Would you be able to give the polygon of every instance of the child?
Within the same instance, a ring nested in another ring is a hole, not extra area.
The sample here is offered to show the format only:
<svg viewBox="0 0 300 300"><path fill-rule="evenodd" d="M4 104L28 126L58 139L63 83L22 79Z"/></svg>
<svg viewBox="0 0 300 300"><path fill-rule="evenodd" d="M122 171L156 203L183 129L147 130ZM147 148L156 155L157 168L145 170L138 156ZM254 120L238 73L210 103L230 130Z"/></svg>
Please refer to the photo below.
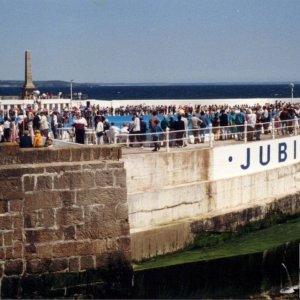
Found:
<svg viewBox="0 0 300 300"><path fill-rule="evenodd" d="M33 147L43 147L44 145L44 143L40 130L36 130L35 132L33 144Z"/></svg>

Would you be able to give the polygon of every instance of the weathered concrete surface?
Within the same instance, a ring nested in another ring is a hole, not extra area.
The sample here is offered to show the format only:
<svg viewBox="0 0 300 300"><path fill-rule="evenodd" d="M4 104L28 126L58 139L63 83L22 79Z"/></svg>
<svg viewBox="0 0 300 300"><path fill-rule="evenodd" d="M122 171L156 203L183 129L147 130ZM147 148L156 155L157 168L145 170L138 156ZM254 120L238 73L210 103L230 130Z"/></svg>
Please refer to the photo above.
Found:
<svg viewBox="0 0 300 300"><path fill-rule="evenodd" d="M131 155L124 155L123 159L127 173L129 219L132 242L132 258L137 260L171 252L181 249L192 241L194 236L200 229L207 230L224 230L237 224L242 224L262 218L271 207L280 203L279 209L287 213L295 213L300 211L299 205L300 179L300 163L291 164L284 167L226 179L212 180L210 164L213 158L213 149L194 149L185 151L140 154L135 156Z"/></svg>
<svg viewBox="0 0 300 300"><path fill-rule="evenodd" d="M89 147L30 149L24 150L13 144L0 144L0 266L1 296L5 298L18 297L43 297L70 296L81 293L96 297L126 297L131 287L131 256L126 187L126 174L123 163L119 161L120 149L116 147ZM122 274L117 276L116 270L122 270Z"/></svg>
<svg viewBox="0 0 300 300"><path fill-rule="evenodd" d="M263 219L269 211L282 212L286 214L295 214L300 213L300 192L277 199L265 204L239 208L216 211L187 219L183 219L160 226L155 226L137 231L131 233L132 257L133 261L137 261L177 251L189 245L198 233L205 231L210 232L220 232L234 230L238 227L249 223L255 221Z"/></svg>

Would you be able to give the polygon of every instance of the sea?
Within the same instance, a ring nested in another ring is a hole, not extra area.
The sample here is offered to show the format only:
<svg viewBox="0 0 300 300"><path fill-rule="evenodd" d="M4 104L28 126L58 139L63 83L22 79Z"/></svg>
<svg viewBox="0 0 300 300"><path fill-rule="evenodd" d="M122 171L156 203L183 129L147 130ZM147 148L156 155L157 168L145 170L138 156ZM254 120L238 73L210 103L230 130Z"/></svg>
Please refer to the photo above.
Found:
<svg viewBox="0 0 300 300"><path fill-rule="evenodd" d="M77 94L81 94L82 99L114 100L145 99L215 99L258 98L287 98L291 97L291 88L289 83L257 84L258 83L240 84L175 84L131 85L114 85L78 84L73 83L73 98L75 99ZM66 86L44 86L41 84L36 88L42 93L47 93L51 95L57 95L61 92L66 99L70 96L70 87ZM0 86L0 96L20 96L21 92L22 86L18 87ZM294 86L294 98L299 97L300 93L297 89L297 85Z"/></svg>

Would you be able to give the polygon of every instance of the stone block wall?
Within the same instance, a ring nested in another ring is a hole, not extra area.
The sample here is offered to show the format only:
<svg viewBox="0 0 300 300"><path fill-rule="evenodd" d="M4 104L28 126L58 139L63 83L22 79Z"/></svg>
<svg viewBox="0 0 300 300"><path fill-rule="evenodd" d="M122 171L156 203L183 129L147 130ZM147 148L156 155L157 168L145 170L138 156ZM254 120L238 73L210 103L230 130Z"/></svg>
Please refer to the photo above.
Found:
<svg viewBox="0 0 300 300"><path fill-rule="evenodd" d="M65 148L31 149L20 149L14 144L0 145L0 268L1 294L2 298L27 297L72 297L77 294L82 294L88 297L127 297L131 287L131 259L126 186L126 174L123 163L119 161L121 152L119 147L103 147L93 146Z"/></svg>

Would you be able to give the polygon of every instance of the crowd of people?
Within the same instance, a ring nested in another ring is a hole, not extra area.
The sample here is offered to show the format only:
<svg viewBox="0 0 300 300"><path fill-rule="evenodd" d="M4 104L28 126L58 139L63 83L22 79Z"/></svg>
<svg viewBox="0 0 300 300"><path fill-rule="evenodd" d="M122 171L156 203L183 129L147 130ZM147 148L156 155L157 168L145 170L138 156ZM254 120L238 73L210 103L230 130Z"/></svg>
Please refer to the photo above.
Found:
<svg viewBox="0 0 300 300"><path fill-rule="evenodd" d="M277 101L273 104L257 105L238 105L230 106L230 104L224 105L205 105L165 106L161 105L157 106L142 105L132 106L122 106L115 109L116 114L125 115L129 114L133 118L130 122L124 123L119 127L113 123L109 123L106 117L106 110L96 106L92 106L90 117L95 119L89 123L94 123L97 136L97 144L108 143L115 140L118 136L118 142L125 143L127 138L131 147L138 146L143 147L147 139L147 133L151 133L151 143L154 147L153 151L158 151L162 141L166 139L166 133L168 129L170 147L185 147L188 143L188 130L192 131L193 143L204 143L206 134L211 125L214 138L214 140L225 140L230 139L245 140L245 126L246 123L247 141L261 140L261 134L270 134L271 123L274 128L275 133L279 135L293 134L295 128L299 127L300 115L300 106L293 104L280 101ZM151 115L149 121L145 123L144 116Z"/></svg>
<svg viewBox="0 0 300 300"><path fill-rule="evenodd" d="M293 134L294 128L299 126L300 114L300 106L282 101L277 101L273 104L257 105L218 105L214 104L208 105L157 105L133 105L121 106L114 109L97 105L75 108L70 111L67 107L63 112L53 111L46 111L36 107L29 106L24 109L16 108L9 110L0 123L0 142L18 142L21 147L31 147L52 146L52 139L59 139L59 128L70 126L68 133L75 136L75 142L84 144L86 129L92 129L95 133L94 143L100 144L114 142L126 143L130 145L143 147L147 139L147 133L151 132L151 143L154 147L153 151L159 150L168 130L170 147L185 147L188 143L188 130L192 131L193 143L204 143L206 133L211 125L215 140L224 140L232 138L239 140L244 140L245 123L247 127L247 140L260 140L261 133L270 133L270 124L274 125L275 134ZM131 122L123 122L122 126L118 126L113 122L109 122L108 118L111 114L122 116L131 116ZM146 122L143 117L150 115L150 119Z"/></svg>

